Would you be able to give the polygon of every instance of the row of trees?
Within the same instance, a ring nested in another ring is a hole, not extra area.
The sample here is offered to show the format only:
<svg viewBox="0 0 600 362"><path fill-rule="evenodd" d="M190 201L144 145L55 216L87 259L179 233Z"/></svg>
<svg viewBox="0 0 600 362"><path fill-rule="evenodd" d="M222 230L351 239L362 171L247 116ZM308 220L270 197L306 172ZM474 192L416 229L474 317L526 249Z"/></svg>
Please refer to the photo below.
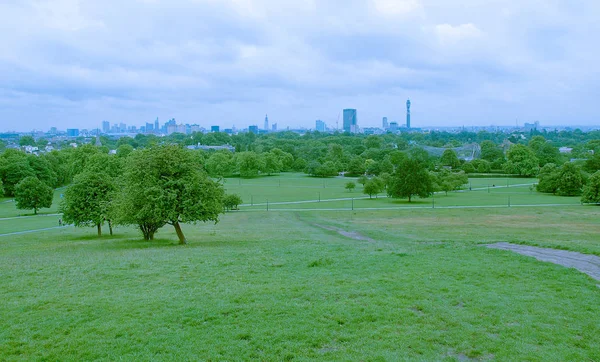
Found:
<svg viewBox="0 0 600 362"><path fill-rule="evenodd" d="M168 224L173 226L181 244L187 243L181 223L193 223L211 221L218 222L219 214L223 211L224 191L220 183L211 179L203 170L202 163L197 153L174 145L167 145L134 151L125 158L121 159L104 154L98 154L89 160L66 191L60 208L65 222L81 226L95 226L101 236L103 223L107 221L110 228L115 224L137 226L146 240L151 240L159 229Z"/></svg>

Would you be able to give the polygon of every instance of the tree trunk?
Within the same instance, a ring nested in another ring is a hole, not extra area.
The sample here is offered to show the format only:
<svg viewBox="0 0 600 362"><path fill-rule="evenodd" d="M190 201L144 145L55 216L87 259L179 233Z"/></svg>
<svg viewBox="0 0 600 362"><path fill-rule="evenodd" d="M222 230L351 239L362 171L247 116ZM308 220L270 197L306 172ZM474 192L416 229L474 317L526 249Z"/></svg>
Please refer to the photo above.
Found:
<svg viewBox="0 0 600 362"><path fill-rule="evenodd" d="M34 207L34 215L37 215L37 208Z"/></svg>
<svg viewBox="0 0 600 362"><path fill-rule="evenodd" d="M111 220L108 220L109 230L111 237L113 234L112 224Z"/></svg>
<svg viewBox="0 0 600 362"><path fill-rule="evenodd" d="M101 229L101 225L99 222L97 225L98 236L101 237L102 235Z"/></svg>
<svg viewBox="0 0 600 362"><path fill-rule="evenodd" d="M411 200L411 195L409 195L408 197L408 201L410 204Z"/></svg>
<svg viewBox="0 0 600 362"><path fill-rule="evenodd" d="M174 222L173 225L176 231L177 235L179 239L179 244L184 245L182 244L187 244L187 241L183 233L180 225L178 221L176 222Z"/></svg>

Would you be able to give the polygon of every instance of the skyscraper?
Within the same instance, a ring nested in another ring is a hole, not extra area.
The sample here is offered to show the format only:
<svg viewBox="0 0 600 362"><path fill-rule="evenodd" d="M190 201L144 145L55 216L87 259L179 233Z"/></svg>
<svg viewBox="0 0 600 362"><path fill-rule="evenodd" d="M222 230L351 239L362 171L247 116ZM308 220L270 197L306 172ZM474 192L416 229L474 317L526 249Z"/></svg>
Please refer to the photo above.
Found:
<svg viewBox="0 0 600 362"><path fill-rule="evenodd" d="M269 122L268 117L269 116L265 115L264 126L264 130L267 131L269 130Z"/></svg>
<svg viewBox="0 0 600 362"><path fill-rule="evenodd" d="M325 122L324 122L321 120L316 120L316 130L320 132L324 132L325 130Z"/></svg>
<svg viewBox="0 0 600 362"><path fill-rule="evenodd" d="M382 127L383 129L387 129L389 127L388 123L388 119L387 117L383 117L382 122Z"/></svg>
<svg viewBox="0 0 600 362"><path fill-rule="evenodd" d="M406 128L410 129L411 128L410 123L410 109L411 103L409 98L406 103L407 112L406 119Z"/></svg>
<svg viewBox="0 0 600 362"><path fill-rule="evenodd" d="M102 124L102 129L103 133L109 133L110 129L110 122L106 121L103 121Z"/></svg>
<svg viewBox="0 0 600 362"><path fill-rule="evenodd" d="M154 129L155 133L159 133L159 121L158 117L157 117L154 123Z"/></svg>
<svg viewBox="0 0 600 362"><path fill-rule="evenodd" d="M357 124L357 110L355 109L344 109L343 112L343 128L344 132L354 133L356 132Z"/></svg>

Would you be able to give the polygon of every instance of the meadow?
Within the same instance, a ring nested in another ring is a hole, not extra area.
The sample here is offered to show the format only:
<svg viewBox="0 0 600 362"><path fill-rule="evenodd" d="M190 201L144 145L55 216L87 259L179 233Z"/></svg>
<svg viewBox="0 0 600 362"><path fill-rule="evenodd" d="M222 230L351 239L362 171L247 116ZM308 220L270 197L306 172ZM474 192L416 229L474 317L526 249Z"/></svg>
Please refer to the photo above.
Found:
<svg viewBox="0 0 600 362"><path fill-rule="evenodd" d="M347 178L318 179L292 174L252 179L225 179L227 191L240 194L244 202L239 211L225 213L218 224L184 225L189 244L180 247L172 227L161 228L155 241L145 242L134 228L117 227L114 236L95 237L95 229L66 227L18 235L9 233L57 226L56 204L36 217L14 218L32 213L16 210L11 202L0 202L0 300L0 360L363 360L367 361L430 360L467 361L474 360L600 360L600 283L577 271L509 252L485 248L484 244L501 241L565 249L600 255L600 207L580 205L579 199L539 194L529 189L534 179L473 179L466 190L408 202L383 196L370 200L362 194L360 184L353 193L344 189Z"/></svg>

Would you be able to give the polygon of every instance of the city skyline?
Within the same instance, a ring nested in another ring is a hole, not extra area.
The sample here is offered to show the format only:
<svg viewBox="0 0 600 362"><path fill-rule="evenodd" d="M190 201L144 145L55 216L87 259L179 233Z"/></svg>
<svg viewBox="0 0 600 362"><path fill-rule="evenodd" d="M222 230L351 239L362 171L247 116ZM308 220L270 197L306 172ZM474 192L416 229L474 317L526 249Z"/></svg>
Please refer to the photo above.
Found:
<svg viewBox="0 0 600 362"><path fill-rule="evenodd" d="M600 72L596 60L600 52L594 45L600 26L596 20L600 5L597 1L486 2L463 0L458 4L440 0L397 0L299 1L252 0L238 1L118 1L91 2L60 0L51 2L25 1L0 3L0 38L4 47L0 59L0 132L41 130L51 128L102 128L102 121L139 125L172 118L207 128L215 124L245 128L262 124L265 113L280 128L313 128L317 118L332 127L337 123L341 109L358 109L360 127L379 127L383 116L399 124L405 123L405 99L417 101L411 120L412 127L507 126L537 121L547 126L590 126L600 124L595 99L600 92Z"/></svg>

